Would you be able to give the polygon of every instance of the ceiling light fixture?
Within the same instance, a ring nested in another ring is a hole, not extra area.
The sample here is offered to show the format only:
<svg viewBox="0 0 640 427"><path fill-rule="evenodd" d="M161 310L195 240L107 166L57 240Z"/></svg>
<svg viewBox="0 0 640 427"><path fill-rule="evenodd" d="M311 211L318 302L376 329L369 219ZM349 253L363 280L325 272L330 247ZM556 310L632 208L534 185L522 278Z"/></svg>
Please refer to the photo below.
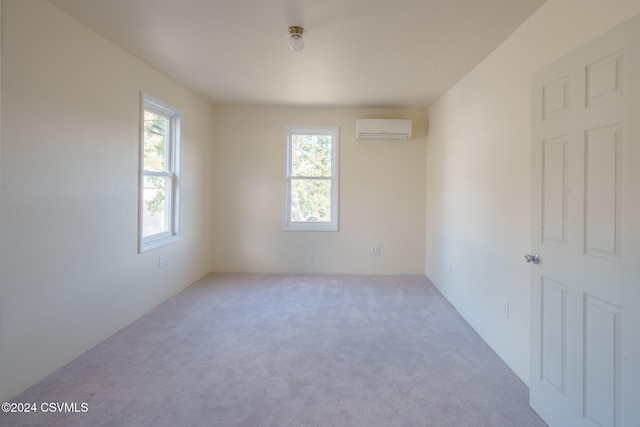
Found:
<svg viewBox="0 0 640 427"><path fill-rule="evenodd" d="M304 39L303 35L304 31L304 28L297 26L292 26L288 28L288 32L289 46L291 50L295 53L301 52L304 47Z"/></svg>

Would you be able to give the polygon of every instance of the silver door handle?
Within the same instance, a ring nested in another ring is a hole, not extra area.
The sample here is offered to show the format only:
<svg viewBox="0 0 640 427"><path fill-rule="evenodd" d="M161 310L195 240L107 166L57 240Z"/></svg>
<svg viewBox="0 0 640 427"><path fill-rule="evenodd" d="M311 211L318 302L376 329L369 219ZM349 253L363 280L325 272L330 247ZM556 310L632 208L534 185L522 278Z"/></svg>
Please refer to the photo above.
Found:
<svg viewBox="0 0 640 427"><path fill-rule="evenodd" d="M535 264L539 264L540 262L540 256L537 252L532 255L528 255L530 254L525 255L525 260L527 263L531 263L532 262Z"/></svg>

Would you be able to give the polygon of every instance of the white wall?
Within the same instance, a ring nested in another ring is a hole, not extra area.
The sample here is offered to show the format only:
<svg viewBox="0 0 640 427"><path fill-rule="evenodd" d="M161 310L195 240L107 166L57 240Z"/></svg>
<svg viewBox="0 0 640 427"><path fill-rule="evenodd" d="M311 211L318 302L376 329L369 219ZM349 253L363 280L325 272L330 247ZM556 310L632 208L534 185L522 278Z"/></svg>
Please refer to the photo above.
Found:
<svg viewBox="0 0 640 427"><path fill-rule="evenodd" d="M43 0L3 0L2 5L2 148L0 224L0 401L6 401L211 271L213 199L209 192L212 176L209 161L212 157L212 108L210 104L77 23ZM137 255L139 104L139 90L143 90L183 110L183 240L159 250ZM166 266L158 268L158 255L165 255Z"/></svg>
<svg viewBox="0 0 640 427"><path fill-rule="evenodd" d="M637 0L549 0L505 42L463 79L438 100L429 110L430 126L427 149L427 239L426 274L469 322L526 384L529 378L529 267L522 258L531 248L530 228L531 166L531 78L535 71L639 12L640 4ZM502 314L503 300L510 300L510 319L505 319Z"/></svg>
<svg viewBox="0 0 640 427"><path fill-rule="evenodd" d="M423 274L425 247L425 194L426 110L329 108L225 107L217 107L214 114L216 146L214 165L216 204L222 208L216 211L214 237L214 267L217 271L317 273ZM340 232L286 232L281 230L284 189L284 125L337 125L340 129ZM391 141L364 141L355 139L355 124L358 117L414 119L413 140L407 142ZM371 256L371 245L380 245L380 256Z"/></svg>

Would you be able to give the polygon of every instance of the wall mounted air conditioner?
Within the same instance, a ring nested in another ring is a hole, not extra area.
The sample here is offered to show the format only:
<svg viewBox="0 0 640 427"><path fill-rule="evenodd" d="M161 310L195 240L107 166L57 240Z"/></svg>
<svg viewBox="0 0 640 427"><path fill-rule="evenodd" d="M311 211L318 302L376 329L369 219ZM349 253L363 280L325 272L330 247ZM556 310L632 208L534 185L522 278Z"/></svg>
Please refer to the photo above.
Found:
<svg viewBox="0 0 640 427"><path fill-rule="evenodd" d="M377 139L410 140L412 135L412 120L398 119L357 119L356 124L356 135L357 139Z"/></svg>

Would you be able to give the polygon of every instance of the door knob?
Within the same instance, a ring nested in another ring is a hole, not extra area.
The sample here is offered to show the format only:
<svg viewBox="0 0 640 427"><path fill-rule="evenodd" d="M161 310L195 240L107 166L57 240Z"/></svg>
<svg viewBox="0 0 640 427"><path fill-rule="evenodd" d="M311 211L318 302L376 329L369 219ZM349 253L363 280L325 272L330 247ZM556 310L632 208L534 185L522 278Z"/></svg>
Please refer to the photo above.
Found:
<svg viewBox="0 0 640 427"><path fill-rule="evenodd" d="M532 262L535 264L539 264L540 262L540 256L537 252L532 255L527 254L526 256L525 254L525 260L527 263L531 263Z"/></svg>

